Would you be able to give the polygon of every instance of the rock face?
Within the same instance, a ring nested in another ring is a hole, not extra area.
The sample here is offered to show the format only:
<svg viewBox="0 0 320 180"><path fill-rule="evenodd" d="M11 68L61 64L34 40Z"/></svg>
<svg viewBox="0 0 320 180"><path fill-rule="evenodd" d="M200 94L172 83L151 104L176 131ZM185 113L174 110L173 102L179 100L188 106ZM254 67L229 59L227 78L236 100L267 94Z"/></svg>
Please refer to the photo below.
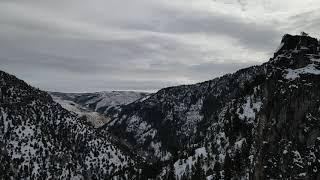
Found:
<svg viewBox="0 0 320 180"><path fill-rule="evenodd" d="M269 61L259 66L254 66L208 81L192 85L186 85L166 88L128 104L104 108L101 112L108 120L104 125L93 128L84 121L52 101L48 94L33 88L1 71L0 135L1 141L1 153L0 178L65 178L69 177L111 179L112 177L122 179L262 179L320 179L320 55L318 39L307 36L297 36L285 35L278 49ZM95 103L91 108L97 110Z"/></svg>
<svg viewBox="0 0 320 180"><path fill-rule="evenodd" d="M312 54L316 53L318 45L318 40L315 38L307 36L300 36L296 35L294 36L287 34L285 34L281 42L282 45L283 43L283 47L279 50L281 51L286 50L306 50L311 54Z"/></svg>

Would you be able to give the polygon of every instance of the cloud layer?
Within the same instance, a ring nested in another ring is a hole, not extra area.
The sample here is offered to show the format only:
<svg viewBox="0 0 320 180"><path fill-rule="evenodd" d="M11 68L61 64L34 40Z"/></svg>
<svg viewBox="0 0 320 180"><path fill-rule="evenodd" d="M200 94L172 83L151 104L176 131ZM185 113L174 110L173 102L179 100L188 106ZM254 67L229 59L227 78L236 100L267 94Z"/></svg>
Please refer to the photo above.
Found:
<svg viewBox="0 0 320 180"><path fill-rule="evenodd" d="M258 0L254 1L236 0L169 0L156 1L152 0L96 0L79 2L75 0L58 1L40 0L21 1L11 0L2 0L0 4L0 69L14 74L32 84L46 90L76 92L111 90L155 90L172 85L193 83L206 80L232 72L240 68L261 63L267 60L279 43L281 36L285 33L298 33L304 30L314 36L318 36L320 12L316 7L320 7L320 2L315 0L295 1Z"/></svg>

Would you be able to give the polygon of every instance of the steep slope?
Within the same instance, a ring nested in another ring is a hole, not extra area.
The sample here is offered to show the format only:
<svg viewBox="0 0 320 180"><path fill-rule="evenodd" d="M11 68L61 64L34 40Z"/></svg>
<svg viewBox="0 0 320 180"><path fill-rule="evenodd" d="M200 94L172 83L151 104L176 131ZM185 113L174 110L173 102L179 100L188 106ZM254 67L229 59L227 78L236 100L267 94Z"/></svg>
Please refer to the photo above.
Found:
<svg viewBox="0 0 320 180"><path fill-rule="evenodd" d="M116 109L109 109L105 112L112 120L100 128L100 132L109 131L118 137L125 140L131 147L147 160L150 165L145 171L147 177L161 177L165 179L181 179L185 178L202 179L206 178L213 179L271 179L287 178L300 179L315 179L320 178L318 174L319 164L320 123L319 118L320 110L320 66L319 45L317 39L306 36L297 36L285 35L274 57L262 65L252 67L205 82L193 85L166 88L148 97Z"/></svg>
<svg viewBox="0 0 320 180"><path fill-rule="evenodd" d="M319 44L317 39L304 36L295 36L285 35L282 41L282 46L279 51L275 53L275 57L271 59L267 65L267 76L263 86L262 94L264 98L264 106L257 118L258 122L255 129L255 135L254 144L256 148L253 177L257 178L283 178L306 179L319 179L320 177L318 170L320 168L319 164L320 152L320 90L320 67Z"/></svg>
<svg viewBox="0 0 320 180"><path fill-rule="evenodd" d="M72 114L53 101L51 97L46 93L30 86L15 77L4 72L0 71L0 159L0 179L65 179L74 178L78 179L99 178L107 178L105 179L120 178L127 179L128 176L135 178L136 168L132 167L136 162L128 156L116 146L111 143L108 133L101 134L97 132L74 114Z"/></svg>

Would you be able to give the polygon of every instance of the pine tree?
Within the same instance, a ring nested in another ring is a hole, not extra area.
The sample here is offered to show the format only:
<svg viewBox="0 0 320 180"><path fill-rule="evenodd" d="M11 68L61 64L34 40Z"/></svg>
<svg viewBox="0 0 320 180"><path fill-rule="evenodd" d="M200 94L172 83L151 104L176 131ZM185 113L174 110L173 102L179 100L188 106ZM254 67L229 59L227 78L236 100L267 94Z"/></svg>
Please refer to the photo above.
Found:
<svg viewBox="0 0 320 180"><path fill-rule="evenodd" d="M175 176L175 169L173 165L173 163L170 163L168 175L168 179L172 180L171 179L173 180L176 179Z"/></svg>
<svg viewBox="0 0 320 180"><path fill-rule="evenodd" d="M198 160L195 164L194 169L194 171L191 179L194 180L201 180L205 179L205 173L201 166L200 160L199 162Z"/></svg>

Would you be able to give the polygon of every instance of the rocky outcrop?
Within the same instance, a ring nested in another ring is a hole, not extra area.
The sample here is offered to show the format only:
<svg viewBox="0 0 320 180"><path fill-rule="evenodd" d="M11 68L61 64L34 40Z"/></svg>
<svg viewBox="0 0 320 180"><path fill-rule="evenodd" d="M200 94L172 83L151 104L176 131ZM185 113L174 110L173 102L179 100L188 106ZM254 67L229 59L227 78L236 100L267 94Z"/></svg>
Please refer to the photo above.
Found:
<svg viewBox="0 0 320 180"><path fill-rule="evenodd" d="M280 48L278 52L275 53L277 53L283 51L297 50L301 50L308 53L313 54L317 53L318 41L317 39L306 35L302 36L297 35L293 36L289 34L285 34L287 35L284 35L281 41Z"/></svg>

